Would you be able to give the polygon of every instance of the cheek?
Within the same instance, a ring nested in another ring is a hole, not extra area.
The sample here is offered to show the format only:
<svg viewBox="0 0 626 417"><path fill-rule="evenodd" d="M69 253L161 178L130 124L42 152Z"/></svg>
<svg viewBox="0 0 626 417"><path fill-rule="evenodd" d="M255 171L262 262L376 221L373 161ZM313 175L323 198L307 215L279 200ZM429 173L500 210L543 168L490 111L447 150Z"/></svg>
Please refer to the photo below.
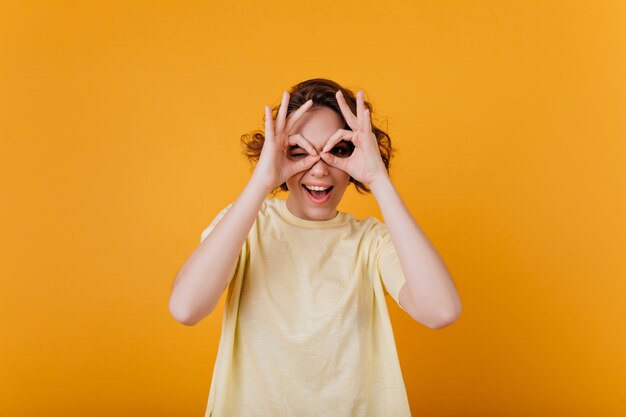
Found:
<svg viewBox="0 0 626 417"><path fill-rule="evenodd" d="M348 173L340 169L336 168L334 168L335 170L335 175L334 175L338 180L347 182L349 180L350 176Z"/></svg>
<svg viewBox="0 0 626 417"><path fill-rule="evenodd" d="M299 186L298 185L298 184L300 177L296 176L293 176L287 180L286 179L286 183L289 189L292 190Z"/></svg>
<svg viewBox="0 0 626 417"><path fill-rule="evenodd" d="M337 185L340 185L346 188L349 183L350 177L346 172L342 171L341 171L335 176Z"/></svg>

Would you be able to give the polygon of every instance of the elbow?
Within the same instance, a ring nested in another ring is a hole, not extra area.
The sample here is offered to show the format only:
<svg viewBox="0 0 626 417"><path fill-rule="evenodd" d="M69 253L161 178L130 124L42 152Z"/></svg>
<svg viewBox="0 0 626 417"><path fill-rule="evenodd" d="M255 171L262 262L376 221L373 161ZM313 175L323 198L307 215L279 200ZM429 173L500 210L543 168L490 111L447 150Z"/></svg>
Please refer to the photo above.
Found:
<svg viewBox="0 0 626 417"><path fill-rule="evenodd" d="M198 320L193 317L193 315L188 312L186 308L181 308L181 306L176 304L172 299L170 299L169 306L169 311L172 317L178 322L184 325L189 326L193 326L198 323Z"/></svg>
<svg viewBox="0 0 626 417"><path fill-rule="evenodd" d="M441 329L446 327L452 324L458 320L460 316L461 312L461 307L450 311L446 313L441 315L441 317L437 320L432 322L428 327L435 330Z"/></svg>

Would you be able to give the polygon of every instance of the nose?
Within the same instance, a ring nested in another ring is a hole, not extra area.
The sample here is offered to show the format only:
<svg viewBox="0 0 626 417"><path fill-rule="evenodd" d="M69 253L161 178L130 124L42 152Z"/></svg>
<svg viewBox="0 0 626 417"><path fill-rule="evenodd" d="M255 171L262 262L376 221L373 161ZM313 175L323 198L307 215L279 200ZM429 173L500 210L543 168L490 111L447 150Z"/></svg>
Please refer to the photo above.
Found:
<svg viewBox="0 0 626 417"><path fill-rule="evenodd" d="M328 175L328 165L324 160L320 158L309 170L311 174L315 176L320 177Z"/></svg>

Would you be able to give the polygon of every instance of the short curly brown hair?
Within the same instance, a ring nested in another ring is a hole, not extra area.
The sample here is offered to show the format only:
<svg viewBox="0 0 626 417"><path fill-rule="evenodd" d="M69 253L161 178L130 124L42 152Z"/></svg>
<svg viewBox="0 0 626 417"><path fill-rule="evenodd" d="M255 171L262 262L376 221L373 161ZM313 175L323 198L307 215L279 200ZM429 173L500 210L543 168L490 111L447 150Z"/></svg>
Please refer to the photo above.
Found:
<svg viewBox="0 0 626 417"><path fill-rule="evenodd" d="M354 93L331 80L322 78L315 78L298 83L289 90L290 97L287 112L287 117L311 98L314 103L309 110L324 106L330 108L340 116L344 123L343 129L351 130L344 118L335 95L336 91L341 90L347 104L352 112L356 114L357 101ZM258 162L265 138L263 130L255 130L240 137L244 148L243 152L253 166ZM389 136L386 132L374 125L372 120L372 130L377 140L381 156L387 171L389 173L390 161L395 153ZM366 185L350 177L349 182L354 184L357 191L362 194L372 192ZM283 183L273 191L274 195L280 190L288 191L287 184ZM271 109L274 121L278 113L280 104ZM365 107L372 115L373 109L371 103L364 101Z"/></svg>

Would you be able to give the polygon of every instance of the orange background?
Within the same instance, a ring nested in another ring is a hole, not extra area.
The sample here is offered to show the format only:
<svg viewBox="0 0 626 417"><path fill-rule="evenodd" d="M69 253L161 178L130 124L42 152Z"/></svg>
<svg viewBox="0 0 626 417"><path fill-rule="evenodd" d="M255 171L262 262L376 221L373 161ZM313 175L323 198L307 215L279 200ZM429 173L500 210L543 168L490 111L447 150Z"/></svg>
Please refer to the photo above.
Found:
<svg viewBox="0 0 626 417"><path fill-rule="evenodd" d="M188 2L1 2L0 7L0 162L2 226L0 313L0 416L200 416L204 413L220 333L224 296L215 312L193 328L178 324L168 313L171 282L217 212L238 196L252 172L238 142L241 134L262 126L264 104L278 105L282 91L300 80L328 77L351 89L363 88L374 107L373 119L387 129L399 153L392 163L391 178L416 220L443 256L464 302L462 317L450 327L435 331L415 322L388 299L404 376L414 416L626 416L626 217L626 3L619 1L319 1L312 4L272 1ZM374 196L359 196L351 186L339 208L358 217L380 216Z"/></svg>

